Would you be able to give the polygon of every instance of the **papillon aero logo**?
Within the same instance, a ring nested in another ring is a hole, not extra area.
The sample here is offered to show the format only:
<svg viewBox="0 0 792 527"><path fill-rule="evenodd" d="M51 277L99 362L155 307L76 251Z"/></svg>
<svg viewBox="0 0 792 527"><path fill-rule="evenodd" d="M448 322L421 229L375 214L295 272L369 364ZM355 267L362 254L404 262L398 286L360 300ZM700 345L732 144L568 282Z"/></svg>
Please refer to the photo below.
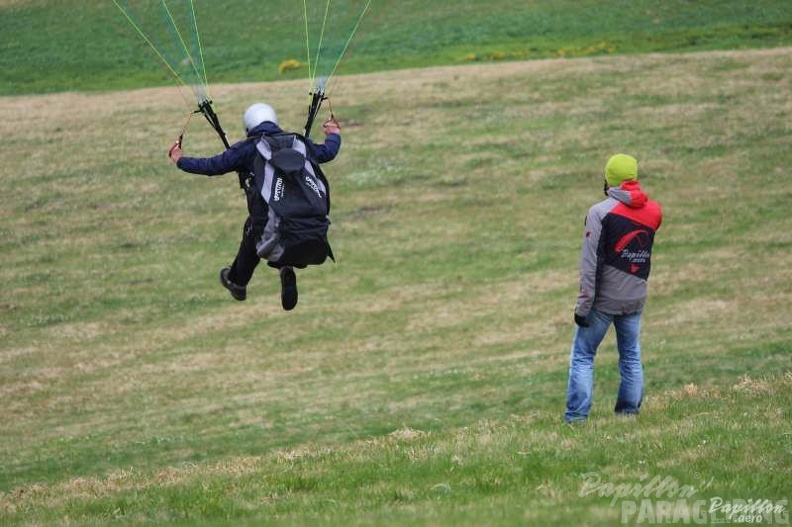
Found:
<svg viewBox="0 0 792 527"><path fill-rule="evenodd" d="M614 252L619 253L623 251L629 244L635 240L639 245L640 248L645 248L649 241L649 231L645 229L636 229L621 237L614 248Z"/></svg>
<svg viewBox="0 0 792 527"><path fill-rule="evenodd" d="M631 274L637 274L648 261L650 257L650 251L646 249L650 241L650 232L645 229L635 229L620 238L614 247L614 252L620 255L623 260L627 260L629 263L628 269ZM635 248L631 250L628 248L632 243Z"/></svg>

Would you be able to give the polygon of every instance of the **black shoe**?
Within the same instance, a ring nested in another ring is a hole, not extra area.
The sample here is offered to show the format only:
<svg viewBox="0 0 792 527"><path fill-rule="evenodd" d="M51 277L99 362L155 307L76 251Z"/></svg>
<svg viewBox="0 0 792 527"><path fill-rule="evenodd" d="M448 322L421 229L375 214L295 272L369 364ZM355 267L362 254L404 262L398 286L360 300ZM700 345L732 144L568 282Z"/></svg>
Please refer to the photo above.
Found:
<svg viewBox="0 0 792 527"><path fill-rule="evenodd" d="M284 310L292 310L296 305L298 301L298 293L296 276L292 267L284 267L280 269L281 289L281 296L282 306Z"/></svg>
<svg viewBox="0 0 792 527"><path fill-rule="evenodd" d="M246 298L246 287L237 285L232 282L229 278L230 268L226 267L221 270L220 275L220 281L223 286L230 292L233 298L239 301L244 301Z"/></svg>

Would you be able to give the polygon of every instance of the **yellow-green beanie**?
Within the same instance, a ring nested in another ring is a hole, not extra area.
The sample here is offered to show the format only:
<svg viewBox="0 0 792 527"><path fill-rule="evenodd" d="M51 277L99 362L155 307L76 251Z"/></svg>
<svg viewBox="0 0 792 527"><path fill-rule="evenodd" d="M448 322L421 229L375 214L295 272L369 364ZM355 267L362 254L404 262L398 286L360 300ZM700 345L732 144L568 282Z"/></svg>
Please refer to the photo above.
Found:
<svg viewBox="0 0 792 527"><path fill-rule="evenodd" d="M605 178L609 186L614 187L620 186L623 181L632 180L638 180L637 160L633 157L625 154L618 154L611 157L608 161L605 168Z"/></svg>

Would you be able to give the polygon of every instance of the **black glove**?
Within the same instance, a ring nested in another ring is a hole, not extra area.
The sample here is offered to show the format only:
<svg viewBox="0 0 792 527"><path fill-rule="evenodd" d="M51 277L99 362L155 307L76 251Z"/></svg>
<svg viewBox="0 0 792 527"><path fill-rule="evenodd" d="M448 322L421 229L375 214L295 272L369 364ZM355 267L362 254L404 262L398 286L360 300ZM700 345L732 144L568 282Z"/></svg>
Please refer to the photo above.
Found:
<svg viewBox="0 0 792 527"><path fill-rule="evenodd" d="M577 325L584 328L589 327L589 325L586 321L586 317L581 316L576 313L574 315L574 320Z"/></svg>

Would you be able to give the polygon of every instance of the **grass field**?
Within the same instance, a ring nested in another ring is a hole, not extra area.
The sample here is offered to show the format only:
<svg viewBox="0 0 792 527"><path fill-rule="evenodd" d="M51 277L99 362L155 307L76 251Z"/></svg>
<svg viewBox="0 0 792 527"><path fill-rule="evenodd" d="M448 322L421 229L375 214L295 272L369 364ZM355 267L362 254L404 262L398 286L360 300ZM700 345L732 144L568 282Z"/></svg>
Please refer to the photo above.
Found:
<svg viewBox="0 0 792 527"><path fill-rule="evenodd" d="M693 51L792 45L792 8L784 0L666 0L659 2L652 0L495 0L479 1L373 0L353 43L350 58L341 65L341 73L356 73L463 63L667 51ZM0 0L0 95L71 90L107 90L172 85L172 79L110 0ZM283 80L278 66L284 61L306 59L302 1L270 0L264 3L249 0L195 1L196 17L200 29L208 75L212 83ZM132 8L144 29L165 53L172 38L156 0L118 0ZM365 0L333 0L323 39L328 51L344 40L354 18L341 12L358 13ZM328 1L307 0L311 28L319 28ZM169 1L170 10L182 29L190 27L185 18L187 1ZM285 78L305 79L306 68L286 72ZM314 29L311 41L318 44Z"/></svg>
<svg viewBox="0 0 792 527"><path fill-rule="evenodd" d="M218 270L233 259L246 212L234 176L208 179L176 171L164 154L187 117L182 99L174 88L0 96L0 220L0 398L0 525L204 525L211 526L304 525L363 526L607 525L664 523L714 523L727 513L698 509L697 501L768 500L786 509L765 520L787 524L792 466L791 245L792 47L464 64L342 77L332 103L345 133L342 154L326 168L335 193L331 237L339 262L299 273L300 303L294 312L281 311L276 272L262 267L250 285L247 302L235 303L217 281ZM644 188L664 206L643 331L647 394L638 420L612 416L618 379L613 337L606 339L598 359L594 414L584 427L562 425L581 226L586 209L601 198L601 166L617 150L638 156ZM214 85L216 107L233 138L242 132L234 117L262 96L275 105L286 128L303 124L303 80ZM693 491L650 495L644 512L629 509L646 501L614 496L614 487L642 485L663 478ZM187 154L210 155L221 147L212 129L194 119L184 140ZM37 2L0 2L6 12L36 8Z"/></svg>

